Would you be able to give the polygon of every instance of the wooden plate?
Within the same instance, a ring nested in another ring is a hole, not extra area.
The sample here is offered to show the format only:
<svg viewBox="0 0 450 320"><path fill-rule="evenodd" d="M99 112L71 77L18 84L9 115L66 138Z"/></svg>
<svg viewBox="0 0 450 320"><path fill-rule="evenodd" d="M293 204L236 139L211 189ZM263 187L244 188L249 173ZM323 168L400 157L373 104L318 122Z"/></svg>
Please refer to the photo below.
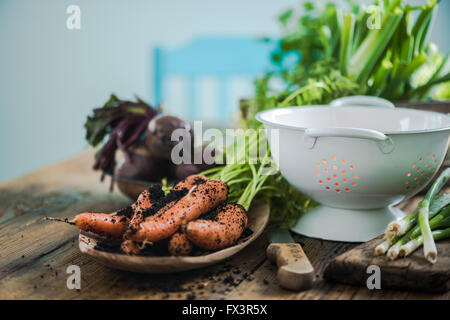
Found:
<svg viewBox="0 0 450 320"><path fill-rule="evenodd" d="M129 198L133 201L137 199L141 192L147 189L151 186L158 183L154 182L151 182L139 180L129 179L113 175L112 171L103 171L104 176L109 177L110 181L110 191L113 191L115 186L117 186L120 192Z"/></svg>
<svg viewBox="0 0 450 320"><path fill-rule="evenodd" d="M211 253L199 256L178 257L170 256L157 257L141 256L128 256L123 254L106 252L95 249L95 245L101 238L91 233L80 232L79 239L79 247L82 253L89 255L95 260L104 265L111 268L143 273L169 273L178 272L205 267L220 262L242 250L256 239L262 233L268 222L269 218L270 208L267 204L261 203L255 203L250 209L248 213L248 226L253 232L249 237L241 239L233 246Z"/></svg>

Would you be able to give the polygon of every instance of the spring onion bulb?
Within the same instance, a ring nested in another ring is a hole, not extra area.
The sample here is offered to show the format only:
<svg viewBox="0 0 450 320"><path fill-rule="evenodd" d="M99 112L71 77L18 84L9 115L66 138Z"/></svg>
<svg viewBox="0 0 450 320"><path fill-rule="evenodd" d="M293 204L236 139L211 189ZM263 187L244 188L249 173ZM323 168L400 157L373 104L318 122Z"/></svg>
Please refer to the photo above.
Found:
<svg viewBox="0 0 450 320"><path fill-rule="evenodd" d="M381 243L375 248L375 255L382 255L386 253L386 251L390 248L391 244L389 240L386 240Z"/></svg>
<svg viewBox="0 0 450 320"><path fill-rule="evenodd" d="M412 253L413 252L420 246L421 246L423 242L423 238L424 237L420 236L418 238L411 240L405 244L400 247L399 254L401 257L405 257Z"/></svg>
<svg viewBox="0 0 450 320"><path fill-rule="evenodd" d="M415 213L410 214L399 220L393 221L389 223L386 229L385 234L385 238L389 240L394 238L397 236L405 234L415 223L417 218L417 212L413 212Z"/></svg>
<svg viewBox="0 0 450 320"><path fill-rule="evenodd" d="M390 260L395 260L399 255L401 246L408 242L412 237L413 233L413 230L412 230L399 239L395 238L391 240L394 244L391 246L387 252L387 255ZM418 235L420 234L419 232Z"/></svg>
<svg viewBox="0 0 450 320"><path fill-rule="evenodd" d="M396 243L392 247L391 246L387 252L387 256L390 260L394 260L398 257L399 253L400 245Z"/></svg>

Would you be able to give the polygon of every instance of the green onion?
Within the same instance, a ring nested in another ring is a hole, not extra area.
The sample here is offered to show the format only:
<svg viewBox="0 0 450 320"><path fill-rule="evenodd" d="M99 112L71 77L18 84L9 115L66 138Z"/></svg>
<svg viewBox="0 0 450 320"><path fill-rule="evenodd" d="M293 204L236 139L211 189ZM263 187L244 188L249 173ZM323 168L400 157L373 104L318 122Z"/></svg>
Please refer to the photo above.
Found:
<svg viewBox="0 0 450 320"><path fill-rule="evenodd" d="M389 240L397 240L410 229L415 226L417 222L418 213L417 211L413 213L406 216L399 220L393 221L386 227L385 238ZM438 196L432 200L429 211L429 217L431 218L439 212L443 208L450 204L450 194L444 194Z"/></svg>
<svg viewBox="0 0 450 320"><path fill-rule="evenodd" d="M402 245L413 239L418 237L421 233L421 229L419 225L417 225L405 235L395 242L395 244L390 247L387 253L388 258L392 260L396 259L401 254L400 250ZM440 212L429 221L430 229L432 230L442 228L450 227L450 206L448 206ZM430 219L431 217L431 206L430 208Z"/></svg>
<svg viewBox="0 0 450 320"><path fill-rule="evenodd" d="M447 168L437 179L427 193L423 201L419 203L418 207L419 209L419 224L422 232L424 247L424 254L426 259L432 263L435 263L437 260L437 250L432 236L430 227L429 222L429 209L431 200L440 190L443 187L450 177L450 168Z"/></svg>
<svg viewBox="0 0 450 320"><path fill-rule="evenodd" d="M425 236L421 235L416 238L412 240L411 240L405 244L400 248L400 254L404 257L408 256L424 243L424 237ZM440 229L432 231L431 234L432 238L437 241L439 240L446 239L450 238L450 228L445 228L447 229Z"/></svg>
<svg viewBox="0 0 450 320"><path fill-rule="evenodd" d="M385 234L385 240L375 248L375 255L383 255L394 245L398 244L399 246L391 250L391 256L396 257L395 250L399 251L399 247L411 239L417 236L421 231L420 226L417 225L418 211L410 214L399 220L393 221L387 227ZM433 218L430 222L430 226L434 225L435 221L433 217L441 211L442 209L450 204L450 192L436 197L432 200L429 211L429 215L430 219Z"/></svg>
<svg viewBox="0 0 450 320"><path fill-rule="evenodd" d="M386 253L391 246L391 244L389 240L386 240L384 241L375 247L374 254L377 255L382 255Z"/></svg>

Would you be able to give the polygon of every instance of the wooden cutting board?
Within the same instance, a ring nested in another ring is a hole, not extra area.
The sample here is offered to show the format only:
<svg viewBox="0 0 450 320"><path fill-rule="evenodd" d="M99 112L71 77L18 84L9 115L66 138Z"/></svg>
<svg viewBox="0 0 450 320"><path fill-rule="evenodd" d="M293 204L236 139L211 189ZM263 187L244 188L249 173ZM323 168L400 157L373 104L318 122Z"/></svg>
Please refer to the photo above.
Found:
<svg viewBox="0 0 450 320"><path fill-rule="evenodd" d="M419 248L411 256L392 261L388 260L386 256L374 256L374 248L383 241L381 236L368 242L362 244L340 255L329 263L324 272L324 277L329 280L346 284L365 286L368 278L373 272L367 273L368 266L372 265L376 265L380 267L381 275L381 289L388 289L386 288L433 292L444 292L450 290L450 240L440 241L436 243L438 251L438 259L437 263L433 265L426 261L423 255L423 249Z"/></svg>

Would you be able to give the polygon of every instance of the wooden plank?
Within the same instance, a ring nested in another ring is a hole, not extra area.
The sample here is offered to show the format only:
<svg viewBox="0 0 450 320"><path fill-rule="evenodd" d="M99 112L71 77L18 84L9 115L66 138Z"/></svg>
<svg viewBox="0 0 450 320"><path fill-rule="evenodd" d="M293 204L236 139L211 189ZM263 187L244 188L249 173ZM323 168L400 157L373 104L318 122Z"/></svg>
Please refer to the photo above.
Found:
<svg viewBox="0 0 450 320"><path fill-rule="evenodd" d="M355 245L353 244L346 244L329 241L322 241L299 236L295 236L295 241L302 244L303 249L308 257L315 270L315 276L314 285L312 289L305 291L299 293L283 289L278 286L276 278L276 267L266 260L262 266L255 272L254 276L257 280L239 287L231 294L227 296L227 299L318 299L322 298L326 291L330 289L330 284L324 283L321 276L323 269L329 259Z"/></svg>
<svg viewBox="0 0 450 320"><path fill-rule="evenodd" d="M292 292L281 288L277 285L276 278L276 268L267 260L254 274L255 278L259 280L239 287L232 293L226 299L332 299L446 299L450 298L450 292L440 294L436 294L390 290L370 290L364 287L344 285L328 282L323 279L323 273L328 264L336 257L345 252L357 246L357 244L326 241L308 238L299 236L295 236L295 241L302 244L304 250L315 269L316 273L316 277L314 285L312 289L298 293ZM417 207L423 196L417 196L402 203L398 207L408 214L413 212ZM446 188L445 192L450 192L450 188Z"/></svg>
<svg viewBox="0 0 450 320"><path fill-rule="evenodd" d="M10 270L5 276L0 279L0 299L139 299L221 299L236 286L236 283L251 279L251 272L258 267L265 258L261 253L267 242L262 238L256 241L243 251L223 263L207 268L175 274L163 275L138 274L109 269L101 265L79 252L75 234L70 239L59 247L14 270ZM68 290L66 286L67 275L65 271L69 265L80 265L82 280L81 290Z"/></svg>
<svg viewBox="0 0 450 320"><path fill-rule="evenodd" d="M431 294L414 292L391 290L370 290L365 287L354 286L337 284L332 282L325 281L322 276L324 268L327 266L328 262L341 253L346 251L356 244L345 244L328 241L323 241L307 238L297 236L295 240L304 244L304 249L316 271L316 276L313 288L309 290L301 292L293 292L282 288L278 286L276 278L276 267L268 261L264 262L253 275L256 280L249 283L242 284L230 293L225 299L302 299L365 299L450 299L450 293L442 294Z"/></svg>
<svg viewBox="0 0 450 320"><path fill-rule="evenodd" d="M44 169L21 178L0 185L0 190L5 191L2 206L14 210L0 225L1 264L0 285L0 297L8 299L23 298L53 299L58 298L110 298L159 299L210 298L211 294L220 299L235 286L235 281L243 281L265 258L264 252L265 242L257 241L248 248L228 261L209 268L173 275L140 275L109 269L80 254L76 241L78 231L71 226L40 220L43 215L72 218L76 213L90 209L99 211L110 212L122 207L130 201L117 193L108 194L108 186L98 182L98 174L90 171L91 154L87 153L81 157ZM66 276L65 271L70 264L80 265L82 272L82 288L80 292L68 290L65 284Z"/></svg>
<svg viewBox="0 0 450 320"><path fill-rule="evenodd" d="M0 231L0 278L7 274L24 266L46 254L58 248L78 234L78 230L72 226L57 222L47 221L42 221L42 216L35 214L28 214L2 224ZM57 208L45 213L58 218L71 218L78 213L95 207L106 212L110 212L124 206L128 201L108 195L90 195L75 203L60 212Z"/></svg>
<svg viewBox="0 0 450 320"><path fill-rule="evenodd" d="M91 170L93 159L93 152L88 152L67 161L56 164L17 179L0 184L0 298L7 299L184 299L370 299L449 299L449 294L425 294L402 291L378 290L336 284L322 280L322 273L328 261L356 245L311 239L297 236L296 241L303 243L305 251L316 270L316 281L313 289L299 293L280 289L276 283L276 268L265 258L265 249L268 243L266 232L246 249L224 262L211 267L172 275L155 275L135 274L106 268L79 252L77 240L77 230L70 226L39 220L44 215L59 217L71 217L78 212L91 209L108 212L113 211L130 202L118 192L108 193L109 183L99 183L99 174ZM80 291L66 289L66 267L73 264L80 266L82 273L82 287ZM401 205L402 209L411 212L419 200L418 198Z"/></svg>
<svg viewBox="0 0 450 320"><path fill-rule="evenodd" d="M374 256L375 247L382 242L382 235L376 239L360 245L353 249L344 253L332 260L325 271L326 278L342 283L353 284L365 284L367 276L366 270L369 265L376 265L380 267L382 275L381 281L384 288L390 288L420 291L445 292L450 289L450 241L440 241L436 243L439 255L438 262L433 265L427 262L423 256L423 249L416 250L411 256L393 261L388 260L385 255L379 256ZM399 206L406 212L410 213L417 210L417 206L423 197L417 196ZM445 188L444 193L450 192L450 188Z"/></svg>
<svg viewBox="0 0 450 320"><path fill-rule="evenodd" d="M383 241L381 236L344 253L331 261L324 273L326 278L342 283L355 284L364 285L367 279L367 275L366 271L368 266L373 265L379 266L381 273L381 286L384 288L393 288L420 291L445 292L450 289L450 241L440 241L436 243L439 254L438 262L432 265L423 257L423 250L417 250L408 257L390 261L385 255L379 256L374 256L374 251L376 246Z"/></svg>

